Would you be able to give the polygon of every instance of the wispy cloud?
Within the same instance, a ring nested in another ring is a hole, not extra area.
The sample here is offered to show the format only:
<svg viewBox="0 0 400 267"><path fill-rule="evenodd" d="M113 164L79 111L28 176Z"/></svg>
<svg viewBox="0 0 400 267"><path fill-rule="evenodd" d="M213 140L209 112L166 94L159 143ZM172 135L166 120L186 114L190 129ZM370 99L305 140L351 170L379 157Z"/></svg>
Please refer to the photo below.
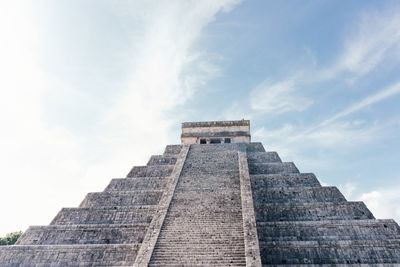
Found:
<svg viewBox="0 0 400 267"><path fill-rule="evenodd" d="M272 83L265 81L260 84L251 92L250 97L250 101L251 109L258 112L267 113L273 113L277 114L284 113L290 111L302 111L307 109L311 104L312 106L313 101L303 96L298 92L298 88L296 86L296 76L291 78L277 83Z"/></svg>
<svg viewBox="0 0 400 267"><path fill-rule="evenodd" d="M381 89L376 93L366 97L359 101L351 105L345 109L337 113L329 118L325 120L315 127L308 130L308 132L313 131L317 128L328 125L337 120L358 111L371 105L377 103L390 97L400 93L400 82L399 82L386 88Z"/></svg>

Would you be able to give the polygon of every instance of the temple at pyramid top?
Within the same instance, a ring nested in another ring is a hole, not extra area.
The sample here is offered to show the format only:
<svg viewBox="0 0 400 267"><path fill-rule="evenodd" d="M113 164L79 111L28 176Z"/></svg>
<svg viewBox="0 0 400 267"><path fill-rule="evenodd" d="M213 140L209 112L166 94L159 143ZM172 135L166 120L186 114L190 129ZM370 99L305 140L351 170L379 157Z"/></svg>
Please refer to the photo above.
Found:
<svg viewBox="0 0 400 267"><path fill-rule="evenodd" d="M206 144L229 143L251 143L250 126L250 121L242 119L243 120L229 121L217 121L195 122L186 122L182 123L181 144Z"/></svg>

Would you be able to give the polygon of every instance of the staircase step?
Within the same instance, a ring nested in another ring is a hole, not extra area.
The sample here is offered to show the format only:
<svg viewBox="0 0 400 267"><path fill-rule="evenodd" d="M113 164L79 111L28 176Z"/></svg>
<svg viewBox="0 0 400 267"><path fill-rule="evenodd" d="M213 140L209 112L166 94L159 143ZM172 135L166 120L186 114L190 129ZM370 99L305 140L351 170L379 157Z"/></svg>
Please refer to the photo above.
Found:
<svg viewBox="0 0 400 267"><path fill-rule="evenodd" d="M254 204L256 219L257 222L286 221L307 221L330 220L344 220L367 219L374 219L373 215L368 209L363 202L318 202L313 203L284 203L262 204Z"/></svg>
<svg viewBox="0 0 400 267"><path fill-rule="evenodd" d="M141 243L148 228L148 224L88 224L84 225L58 225L36 226L30 226L17 241L16 245L43 245L92 244L128 244Z"/></svg>

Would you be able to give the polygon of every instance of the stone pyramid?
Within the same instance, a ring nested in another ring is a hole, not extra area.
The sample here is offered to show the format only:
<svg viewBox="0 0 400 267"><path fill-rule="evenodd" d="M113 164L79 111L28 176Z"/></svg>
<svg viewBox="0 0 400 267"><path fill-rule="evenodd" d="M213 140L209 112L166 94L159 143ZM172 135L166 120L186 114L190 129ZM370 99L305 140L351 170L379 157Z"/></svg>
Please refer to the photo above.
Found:
<svg viewBox="0 0 400 267"><path fill-rule="evenodd" d="M400 266L400 229L394 220L377 220L362 202L347 201L336 187L322 187L313 173L301 173L292 162L282 162L276 152L265 152L263 144L250 142L250 122L245 120L240 121L192 122L182 124L181 145L168 145L163 154L152 156L146 166L133 167L126 178L113 179L103 192L89 193L78 208L63 208L48 226L32 226L21 236L16 245L0 247L0 266L228 266L309 265L328 266L345 265L384 266Z"/></svg>

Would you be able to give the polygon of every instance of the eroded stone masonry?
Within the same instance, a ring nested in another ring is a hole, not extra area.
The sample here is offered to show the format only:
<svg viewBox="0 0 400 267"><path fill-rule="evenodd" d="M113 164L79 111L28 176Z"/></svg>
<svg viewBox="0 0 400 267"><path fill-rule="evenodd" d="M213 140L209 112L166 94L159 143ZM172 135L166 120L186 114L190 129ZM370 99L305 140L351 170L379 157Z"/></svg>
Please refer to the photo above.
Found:
<svg viewBox="0 0 400 267"><path fill-rule="evenodd" d="M19 239L15 245L0 247L0 266L266 266L270 265L321 266L351 265L380 266L400 266L400 228L394 220L377 220L362 202L347 201L337 188L321 186L313 173L300 173L293 162L282 162L277 152L266 152L262 144L251 142L249 120L204 122L188 122L182 124L181 145L168 145L162 155L153 155L145 166L134 166L125 178L112 179L103 192L89 193L77 208L63 208L48 226L31 226Z"/></svg>

